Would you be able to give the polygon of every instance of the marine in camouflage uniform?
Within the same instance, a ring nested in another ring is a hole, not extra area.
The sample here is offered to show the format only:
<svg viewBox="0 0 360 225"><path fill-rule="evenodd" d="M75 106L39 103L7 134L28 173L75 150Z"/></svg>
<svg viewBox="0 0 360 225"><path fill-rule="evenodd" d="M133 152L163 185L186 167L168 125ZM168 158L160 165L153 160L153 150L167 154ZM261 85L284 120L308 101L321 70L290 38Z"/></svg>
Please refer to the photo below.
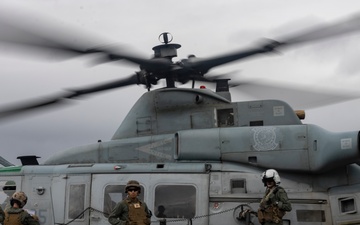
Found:
<svg viewBox="0 0 360 225"><path fill-rule="evenodd" d="M10 203L11 207L5 210L5 218L3 224L4 225L39 225L39 222L37 216L33 215L33 216L23 209L27 201L27 197L24 192L15 192L10 200Z"/></svg>
<svg viewBox="0 0 360 225"><path fill-rule="evenodd" d="M279 186L280 182L280 177L276 170L270 169L263 173L262 178L263 183L266 188L265 194L263 198L260 203L260 206L258 212L258 218L260 223L264 225L283 225L282 219L286 212L292 210L291 203L290 203L286 192L283 188Z"/></svg>
<svg viewBox="0 0 360 225"><path fill-rule="evenodd" d="M113 225L150 225L151 222L150 219L152 215L151 211L148 208L145 202L140 201L138 198L140 191L140 183L134 180L130 180L127 184L125 190L127 194L127 198L118 203L112 211L108 219L109 223Z"/></svg>

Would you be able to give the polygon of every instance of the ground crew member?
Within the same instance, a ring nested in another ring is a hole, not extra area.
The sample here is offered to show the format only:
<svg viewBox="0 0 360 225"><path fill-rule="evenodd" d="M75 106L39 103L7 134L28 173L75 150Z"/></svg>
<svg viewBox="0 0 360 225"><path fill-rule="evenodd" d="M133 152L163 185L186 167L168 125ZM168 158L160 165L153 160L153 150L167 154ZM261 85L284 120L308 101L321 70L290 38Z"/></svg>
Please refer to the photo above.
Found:
<svg viewBox="0 0 360 225"><path fill-rule="evenodd" d="M291 211L292 208L290 203L286 192L283 188L279 186L280 182L280 177L277 171L273 169L267 169L262 175L262 181L266 189L265 194L263 198L260 203L260 206L258 210L258 218L260 223L264 225L283 225L282 219L286 211Z"/></svg>
<svg viewBox="0 0 360 225"><path fill-rule="evenodd" d="M157 217L162 218L166 218L167 217L164 213L165 211L165 207L163 205L159 205L161 206L158 206L158 211L156 215Z"/></svg>
<svg viewBox="0 0 360 225"><path fill-rule="evenodd" d="M145 202L143 202L138 199L138 195L140 194L140 186L139 182L134 180L129 180L125 188L125 193L127 193L127 197L123 200L118 203L112 211L108 219L109 223L113 225L149 225L151 222L150 217L151 219L152 213L148 208Z"/></svg>
<svg viewBox="0 0 360 225"><path fill-rule="evenodd" d="M5 218L3 224L6 225L39 225L39 222L37 216L33 215L33 216L23 209L23 208L27 202L27 197L24 192L19 191L21 192L15 192L12 196L10 200L10 205L11 207L5 210Z"/></svg>

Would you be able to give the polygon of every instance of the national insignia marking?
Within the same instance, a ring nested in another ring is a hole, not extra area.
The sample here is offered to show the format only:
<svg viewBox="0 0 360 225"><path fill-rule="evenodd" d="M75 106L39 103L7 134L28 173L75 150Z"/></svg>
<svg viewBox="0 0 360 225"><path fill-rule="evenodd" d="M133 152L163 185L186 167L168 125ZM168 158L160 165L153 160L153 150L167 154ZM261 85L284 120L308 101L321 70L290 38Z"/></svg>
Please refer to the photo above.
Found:
<svg viewBox="0 0 360 225"><path fill-rule="evenodd" d="M275 128L273 127L263 127L259 128L253 128L252 131L254 134L253 136L254 140L254 144L253 146L255 150L260 151L273 150L277 148L278 144L277 142L276 144L276 137Z"/></svg>

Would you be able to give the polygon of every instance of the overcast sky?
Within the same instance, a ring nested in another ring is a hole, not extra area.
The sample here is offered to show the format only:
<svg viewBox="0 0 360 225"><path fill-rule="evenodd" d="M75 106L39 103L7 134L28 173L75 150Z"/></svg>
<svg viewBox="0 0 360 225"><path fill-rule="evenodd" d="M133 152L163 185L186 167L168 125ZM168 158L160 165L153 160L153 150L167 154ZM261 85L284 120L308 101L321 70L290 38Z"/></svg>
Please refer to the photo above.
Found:
<svg viewBox="0 0 360 225"><path fill-rule="evenodd" d="M12 0L10 4L0 5L14 21L36 28L40 22L38 17L41 13L42 18L49 18L49 23L55 19L61 21L62 34L71 36L74 32L64 29L65 24L70 24L79 31L86 30L84 38L76 40L87 42L86 36L92 36L92 32L116 42L128 45L145 56L152 57L152 47L159 44L158 37L161 32L170 32L174 38L173 43L181 44L176 60L187 57L190 53L200 57L209 57L253 46L262 38L278 38L320 23L330 23L360 12L360 4L358 0L337 1L331 0L304 1L278 0L229 0L225 1L203 0L190 1L180 0L175 1L165 0L92 0L28 0L24 1ZM100 139L105 141L110 139L134 103L147 90L140 86L133 86L86 97L67 106L33 113L10 120L0 120L0 143L1 155L13 163L20 164L16 157L20 155L38 155L41 163L54 153L75 146L93 143ZM357 91L360 83L360 35L352 35L328 41L318 42L285 50L280 54L271 54L220 67L210 72L217 74L233 72L234 79L267 79L276 83L301 84L308 88L326 87L348 92ZM0 106L12 102L55 93L65 88L83 86L125 77L139 68L120 63L105 64L92 67L88 66L90 59L83 57L60 61L53 60L49 61L26 55L19 57L0 45ZM305 123L316 124L331 131L359 130L360 100L353 100L348 102L312 109L307 109ZM248 100L237 90L232 90L234 101ZM37 16L29 16L28 11L35 11ZM57 31L57 25L51 28ZM289 104L296 105L296 101Z"/></svg>

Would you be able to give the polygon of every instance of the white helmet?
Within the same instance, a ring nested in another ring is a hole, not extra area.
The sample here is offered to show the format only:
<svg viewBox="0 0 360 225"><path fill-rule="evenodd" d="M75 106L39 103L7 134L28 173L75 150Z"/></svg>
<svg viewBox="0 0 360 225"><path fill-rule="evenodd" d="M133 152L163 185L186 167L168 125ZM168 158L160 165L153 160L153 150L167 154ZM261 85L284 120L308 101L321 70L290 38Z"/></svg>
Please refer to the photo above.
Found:
<svg viewBox="0 0 360 225"><path fill-rule="evenodd" d="M279 185L281 182L280 177L277 171L273 169L269 169L264 172L263 171L262 177L262 181L264 184L264 186L266 186L266 182L267 180L271 180L275 182L276 185Z"/></svg>

